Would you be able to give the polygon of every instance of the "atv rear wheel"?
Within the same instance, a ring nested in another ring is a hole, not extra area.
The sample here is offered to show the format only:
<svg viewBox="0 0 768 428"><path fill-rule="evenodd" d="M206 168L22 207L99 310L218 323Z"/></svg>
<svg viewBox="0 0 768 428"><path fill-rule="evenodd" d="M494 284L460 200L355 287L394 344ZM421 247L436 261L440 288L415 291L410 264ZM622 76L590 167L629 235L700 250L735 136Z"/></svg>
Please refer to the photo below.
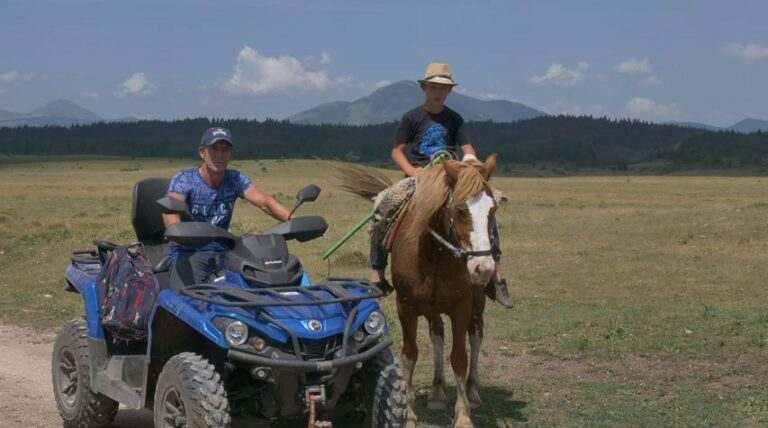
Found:
<svg viewBox="0 0 768 428"><path fill-rule="evenodd" d="M215 368L205 357L192 353L180 353L167 361L158 379L154 399L154 424L156 428L211 428L215 427L228 428L231 424L228 401L222 380Z"/></svg>
<svg viewBox="0 0 768 428"><path fill-rule="evenodd" d="M82 320L74 320L63 326L56 338L53 351L52 368L53 391L59 412L63 420L63 426L67 428L94 428L108 426L114 419L118 409L118 403L110 398L90 390L90 359L88 347L88 333L86 323Z"/></svg>
<svg viewBox="0 0 768 428"><path fill-rule="evenodd" d="M390 349L386 349L364 363L361 371L356 374L362 386L362 408L364 415L357 412L359 419L355 417L355 412L348 413L339 417L340 426L347 426L379 428L399 428L405 426L406 416L406 393L402 370L393 355Z"/></svg>

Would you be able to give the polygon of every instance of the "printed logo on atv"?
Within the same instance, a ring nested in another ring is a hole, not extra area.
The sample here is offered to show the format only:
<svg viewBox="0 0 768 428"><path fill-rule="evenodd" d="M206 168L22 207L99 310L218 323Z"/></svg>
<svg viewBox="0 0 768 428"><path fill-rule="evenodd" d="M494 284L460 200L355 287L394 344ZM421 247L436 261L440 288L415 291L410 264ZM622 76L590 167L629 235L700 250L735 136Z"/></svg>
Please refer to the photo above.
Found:
<svg viewBox="0 0 768 428"><path fill-rule="evenodd" d="M319 332L322 331L323 326L321 321L314 319L312 319L308 321L308 325L309 329L315 332Z"/></svg>

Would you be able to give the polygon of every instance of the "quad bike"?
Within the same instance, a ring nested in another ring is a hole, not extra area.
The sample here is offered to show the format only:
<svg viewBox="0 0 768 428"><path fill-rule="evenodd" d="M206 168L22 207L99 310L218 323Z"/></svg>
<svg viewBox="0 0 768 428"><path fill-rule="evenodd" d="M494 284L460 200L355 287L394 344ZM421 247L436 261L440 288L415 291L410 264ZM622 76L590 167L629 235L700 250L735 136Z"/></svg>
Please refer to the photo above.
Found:
<svg viewBox="0 0 768 428"><path fill-rule="evenodd" d="M65 274L68 290L79 293L84 303L85 318L65 324L56 338L53 354L52 375L56 402L65 427L99 427L109 425L116 415L119 404L131 409L152 408L156 427L230 427L233 417L265 419L271 421L295 420L303 426L397 427L404 425L406 407L403 375L392 353L386 320L375 299L382 295L374 285L362 280L330 278L313 285L298 259L287 251L287 240L306 241L323 235L328 225L321 216L295 217L260 234L235 235L207 223L190 221L164 227L161 214L180 204L165 197L168 179L152 178L137 182L133 193L132 222L143 253L153 264L152 270L160 290L148 316L145 340L122 340L103 326L101 308L104 290L98 279L108 254L116 246L106 241L95 241L97 249L75 252ZM168 239L182 245L201 245L215 240L228 248L222 273L210 283L185 285L175 290L169 283ZM321 190L316 186L307 186L298 193L295 209L305 201L314 201Z"/></svg>

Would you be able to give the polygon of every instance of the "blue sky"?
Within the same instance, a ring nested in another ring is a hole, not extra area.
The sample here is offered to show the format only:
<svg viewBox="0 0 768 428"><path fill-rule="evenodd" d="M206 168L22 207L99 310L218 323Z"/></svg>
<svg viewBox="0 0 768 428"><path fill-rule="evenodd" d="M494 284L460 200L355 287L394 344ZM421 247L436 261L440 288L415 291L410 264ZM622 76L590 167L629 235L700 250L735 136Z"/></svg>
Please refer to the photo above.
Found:
<svg viewBox="0 0 768 428"><path fill-rule="evenodd" d="M657 121L688 120L727 126L747 116L768 119L768 1L460 1L246 1L16 1L0 0L0 109L24 112L54 99L67 98L105 117L175 118L191 116L280 118L328 101L357 99L387 82L420 77L428 61L444 61L452 64L459 90L475 97L512 99L549 112L637 118Z"/></svg>

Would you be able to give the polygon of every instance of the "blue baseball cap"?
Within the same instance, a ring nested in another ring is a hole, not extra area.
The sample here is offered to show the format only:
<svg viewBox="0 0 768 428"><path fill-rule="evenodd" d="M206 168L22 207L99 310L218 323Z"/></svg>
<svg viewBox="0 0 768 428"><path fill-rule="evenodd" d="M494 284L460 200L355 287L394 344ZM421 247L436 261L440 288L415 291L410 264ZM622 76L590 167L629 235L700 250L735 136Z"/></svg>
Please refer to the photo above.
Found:
<svg viewBox="0 0 768 428"><path fill-rule="evenodd" d="M231 134L229 130L224 128L212 127L214 128L208 128L203 134L200 142L200 146L210 146L220 141L225 141L232 145L232 138Z"/></svg>

